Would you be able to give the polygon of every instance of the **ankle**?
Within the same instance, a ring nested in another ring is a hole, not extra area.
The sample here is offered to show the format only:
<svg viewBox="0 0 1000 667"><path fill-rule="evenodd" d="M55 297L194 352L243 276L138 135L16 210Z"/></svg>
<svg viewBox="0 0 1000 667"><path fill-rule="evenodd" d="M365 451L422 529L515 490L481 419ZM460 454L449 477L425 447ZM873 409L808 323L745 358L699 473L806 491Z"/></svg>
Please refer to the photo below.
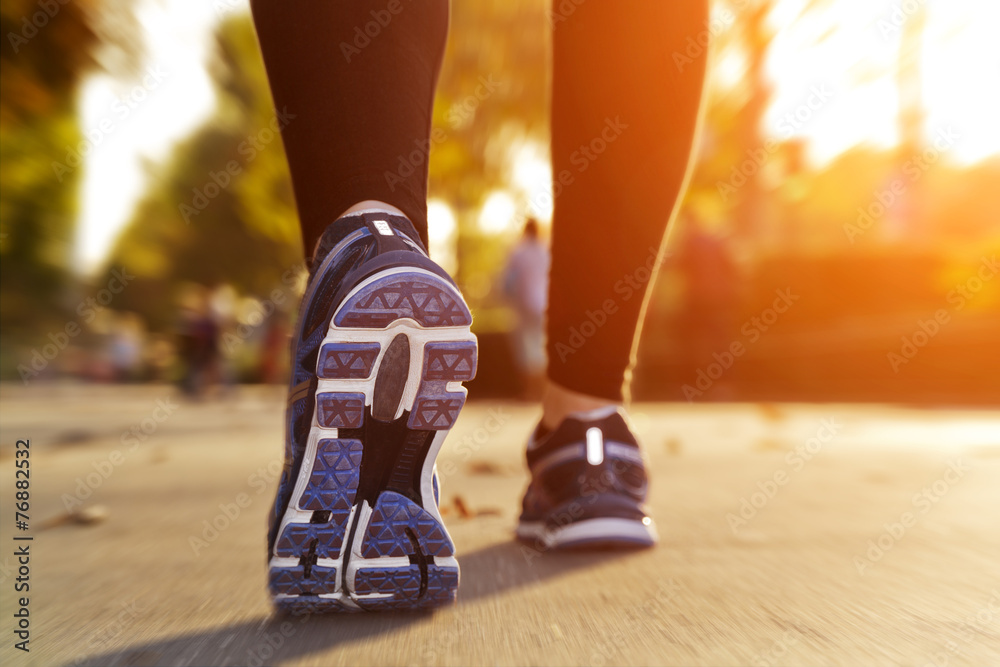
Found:
<svg viewBox="0 0 1000 667"><path fill-rule="evenodd" d="M400 209L390 204L377 200L364 200L353 205L337 216L338 219L350 214L371 211L385 211L409 219Z"/></svg>
<svg viewBox="0 0 1000 667"><path fill-rule="evenodd" d="M310 266L315 266L322 262L323 258L338 244L345 234L344 227L340 222L344 217L362 214L375 214L380 217L389 216L397 216L406 220L412 228L412 221L398 208L385 202L377 200L363 200L351 206L337 216L326 228L316 241L312 251ZM412 232L408 232L407 236L415 241L420 241L415 228Z"/></svg>
<svg viewBox="0 0 1000 667"><path fill-rule="evenodd" d="M542 402L543 413L542 418L542 426L550 431L556 429L563 420L574 413L587 412L609 407L622 407L622 402L575 392L559 385L550 380L546 380Z"/></svg>

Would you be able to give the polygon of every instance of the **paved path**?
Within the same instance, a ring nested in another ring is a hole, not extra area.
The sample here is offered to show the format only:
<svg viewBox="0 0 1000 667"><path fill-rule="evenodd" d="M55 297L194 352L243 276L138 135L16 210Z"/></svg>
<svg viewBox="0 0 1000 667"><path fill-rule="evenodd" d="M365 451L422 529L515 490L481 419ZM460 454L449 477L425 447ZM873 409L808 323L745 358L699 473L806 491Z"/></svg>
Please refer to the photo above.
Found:
<svg viewBox="0 0 1000 667"><path fill-rule="evenodd" d="M459 550L463 578L457 606L431 614L363 615L286 619L272 617L264 588L264 519L279 464L282 392L268 388L243 389L234 399L201 404L177 403L168 387L1 387L0 562L2 664L223 665L258 664L309 665L574 665L1000 665L1000 413L856 406L640 404L633 411L647 448L654 479L651 504L663 538L658 549L635 553L559 555L522 547L510 537L525 479L519 451L537 413L525 406L474 404L464 412L440 461L448 524ZM32 439L30 654L13 650L13 442L26 435ZM39 527L47 519L57 520L75 495L96 521ZM246 506L232 519L223 515L240 498Z"/></svg>

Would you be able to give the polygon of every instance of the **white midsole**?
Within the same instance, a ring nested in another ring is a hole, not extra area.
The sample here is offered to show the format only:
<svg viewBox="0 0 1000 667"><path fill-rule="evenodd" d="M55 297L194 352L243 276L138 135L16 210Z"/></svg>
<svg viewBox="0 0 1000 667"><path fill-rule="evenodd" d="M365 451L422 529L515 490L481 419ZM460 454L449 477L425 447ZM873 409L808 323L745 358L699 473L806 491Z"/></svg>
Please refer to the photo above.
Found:
<svg viewBox="0 0 1000 667"><path fill-rule="evenodd" d="M656 527L650 519L648 524L640 521L618 518L597 518L573 522L556 528L550 528L543 522L520 522L515 530L519 538L530 540L536 540L543 546L550 548L580 542L606 539L610 540L647 541L658 541Z"/></svg>
<svg viewBox="0 0 1000 667"><path fill-rule="evenodd" d="M410 364L406 382L395 418L412 409L420 384L425 345L429 342L476 341L470 326L425 328L411 318L403 318L393 321L385 329L343 328L334 325L337 315L349 299L372 282L401 273L423 274L449 290L453 298L465 303L460 293L438 275L418 267L394 267L374 274L357 285L341 302L331 320L328 332L320 346L330 343L378 342L380 350L368 379L319 379L316 392L349 393L364 393L366 407L372 404L375 383L382 360L392 340L401 333L406 335L410 346ZM313 511L301 509L298 504L309 483L320 439L337 439L339 429L322 427L318 420L318 401L314 400L312 423L302 463L289 502L278 529L279 537L290 523L309 523ZM378 595L355 596L354 591L355 577L359 569L379 567L401 567L409 565L409 559L389 557L363 558L361 554L362 541L373 509L365 501L351 508L344 537L345 543L355 523L353 544L347 572L348 594L358 599L375 599L392 596ZM425 499L423 508L440 524L447 540L451 542L434 496L433 483L435 460L450 430L440 430L435 433L421 472L421 495ZM336 559L317 559L316 566L342 569L346 551L342 548ZM272 556L269 567L296 567L298 559ZM435 565L459 568L455 557L435 557ZM336 593L319 596L339 599L344 596L341 576L336 576ZM460 382L448 382L446 391L467 395L467 391ZM318 356L317 364L323 360Z"/></svg>

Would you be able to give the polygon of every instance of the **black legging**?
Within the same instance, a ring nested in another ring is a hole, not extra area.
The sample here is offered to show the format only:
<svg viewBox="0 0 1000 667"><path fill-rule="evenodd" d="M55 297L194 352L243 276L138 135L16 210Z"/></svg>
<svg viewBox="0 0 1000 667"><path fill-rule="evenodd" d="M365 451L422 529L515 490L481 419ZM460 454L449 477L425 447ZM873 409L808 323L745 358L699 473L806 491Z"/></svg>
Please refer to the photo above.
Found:
<svg viewBox="0 0 1000 667"><path fill-rule="evenodd" d="M705 63L707 0L556 0L553 4L553 51L552 154L555 199L552 238L552 262L547 330L550 380L579 393L619 400L633 361L633 344L667 224L683 184L696 125ZM380 200L398 207L411 219L426 243L427 156L434 90L446 39L448 0L328 0L297 4L276 0L252 0L251 6L276 106L296 116L281 130L291 169L305 246L309 252L327 225L344 210L362 200ZM386 24L361 50L343 47L380 16ZM414 168L400 170L400 157Z"/></svg>

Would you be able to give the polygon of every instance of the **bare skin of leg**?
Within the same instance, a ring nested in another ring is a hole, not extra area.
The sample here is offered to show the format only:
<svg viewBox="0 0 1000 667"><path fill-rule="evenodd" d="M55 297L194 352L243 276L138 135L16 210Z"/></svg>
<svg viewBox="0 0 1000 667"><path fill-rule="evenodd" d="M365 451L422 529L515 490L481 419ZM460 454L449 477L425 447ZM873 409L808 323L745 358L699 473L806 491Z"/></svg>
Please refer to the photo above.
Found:
<svg viewBox="0 0 1000 667"><path fill-rule="evenodd" d="M346 210L337 217L339 218L349 214L374 209L382 209L399 216L406 217L404 213L396 207L381 201L373 200L364 200L353 205Z"/></svg>
<svg viewBox="0 0 1000 667"><path fill-rule="evenodd" d="M541 422L546 429L555 430L563 420L572 413L589 411L609 406L622 405L618 403L604 398L590 396L572 391L547 379L542 400L543 413Z"/></svg>

